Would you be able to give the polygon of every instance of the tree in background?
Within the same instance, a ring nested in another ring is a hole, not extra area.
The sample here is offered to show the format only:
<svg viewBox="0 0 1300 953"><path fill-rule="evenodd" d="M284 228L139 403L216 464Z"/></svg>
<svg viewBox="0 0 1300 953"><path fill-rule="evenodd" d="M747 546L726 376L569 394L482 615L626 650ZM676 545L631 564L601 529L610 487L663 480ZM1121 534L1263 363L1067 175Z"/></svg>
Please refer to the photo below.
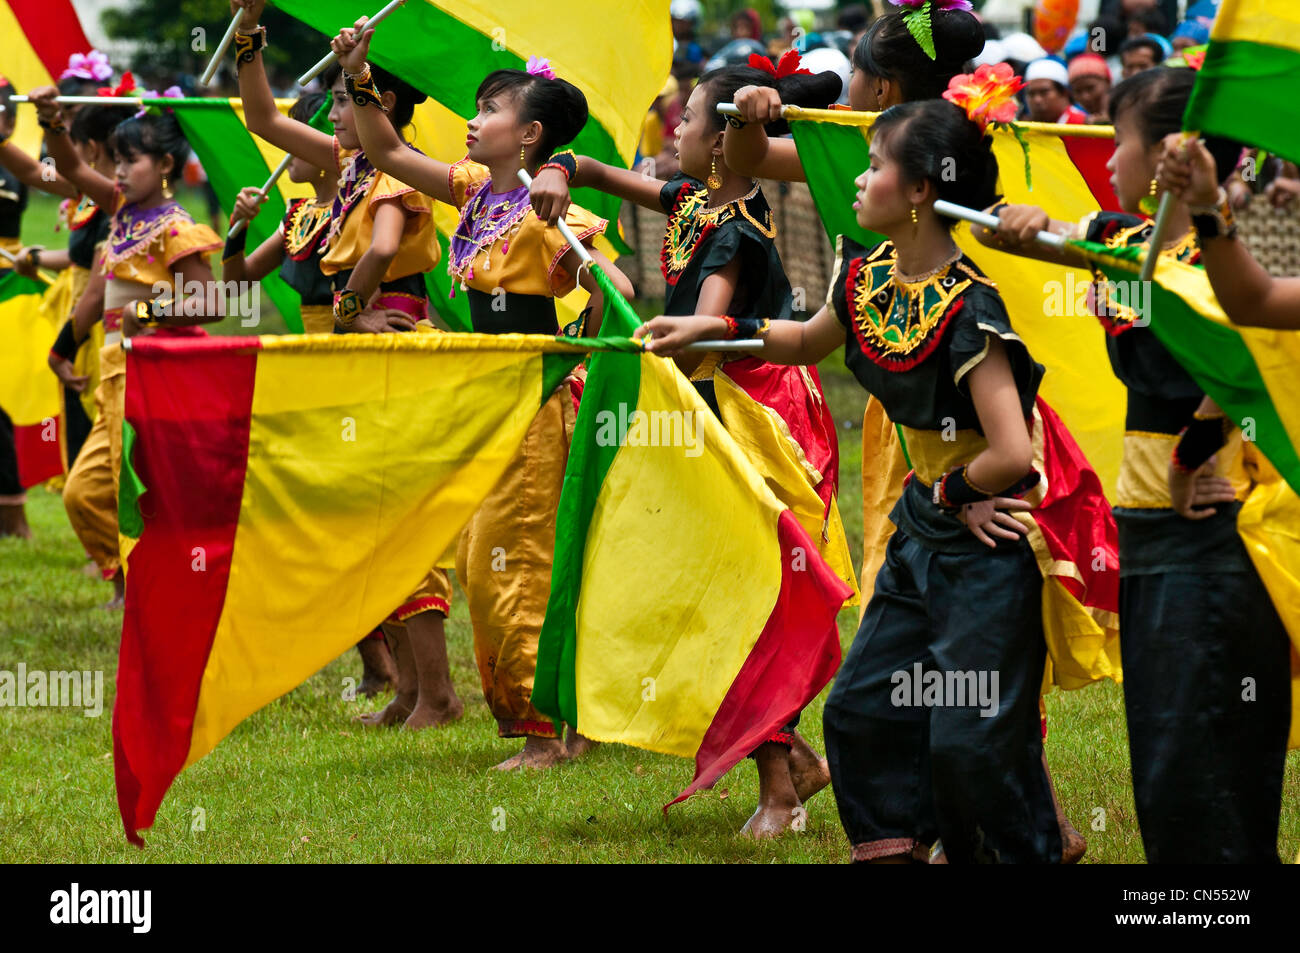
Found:
<svg viewBox="0 0 1300 953"><path fill-rule="evenodd" d="M222 38L231 18L229 0L129 0L122 8L105 10L101 17L102 26L110 38L139 44L129 65L115 64L120 68L129 68L143 76L171 75L197 76L203 69ZM272 6L268 6L261 20L267 26L269 43L264 53L268 70L286 87L301 71L329 51L329 38ZM218 77L228 82L233 75L233 54L227 53L227 61Z"/></svg>

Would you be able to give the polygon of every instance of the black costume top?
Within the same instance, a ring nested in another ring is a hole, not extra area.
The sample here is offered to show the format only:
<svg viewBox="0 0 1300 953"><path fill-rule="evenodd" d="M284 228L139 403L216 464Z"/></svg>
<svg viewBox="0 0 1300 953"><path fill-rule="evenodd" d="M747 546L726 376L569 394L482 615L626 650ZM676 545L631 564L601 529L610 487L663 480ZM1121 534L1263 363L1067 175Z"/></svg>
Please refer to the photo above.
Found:
<svg viewBox="0 0 1300 953"><path fill-rule="evenodd" d="M6 168L0 166L0 238L16 239L20 237L22 216L27 206L28 198L28 187Z"/></svg>
<svg viewBox="0 0 1300 953"><path fill-rule="evenodd" d="M715 208L708 208L708 191L703 183L679 173L662 188L659 201L669 217L661 255L661 267L666 281L664 313L668 315L694 315L704 281L739 255L744 281L739 284L728 315L734 318L792 318L793 295L774 243L776 232L772 211L757 183L748 195Z"/></svg>
<svg viewBox="0 0 1300 953"><path fill-rule="evenodd" d="M279 275L300 297L303 305L332 306L333 298L330 278L321 271L320 263L323 256L321 238L330 221L331 205L320 205L306 198L300 198L291 203L281 224L283 235L284 255Z"/></svg>
<svg viewBox="0 0 1300 953"><path fill-rule="evenodd" d="M70 261L74 265L89 270L93 265L95 247L107 238L110 225L110 216L106 214L89 198L83 196L67 218L70 231L67 249Z"/></svg>

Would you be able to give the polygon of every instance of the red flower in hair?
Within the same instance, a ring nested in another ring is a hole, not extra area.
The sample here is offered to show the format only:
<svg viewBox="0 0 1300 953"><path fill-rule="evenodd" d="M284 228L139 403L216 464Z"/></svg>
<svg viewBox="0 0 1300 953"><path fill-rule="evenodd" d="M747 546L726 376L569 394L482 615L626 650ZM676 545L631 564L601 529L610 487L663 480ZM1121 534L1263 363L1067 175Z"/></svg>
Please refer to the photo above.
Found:
<svg viewBox="0 0 1300 953"><path fill-rule="evenodd" d="M104 87L97 88L97 95L101 97L125 97L136 91L133 74L129 71L123 73L120 84L116 88Z"/></svg>
<svg viewBox="0 0 1300 953"><path fill-rule="evenodd" d="M812 71L805 68L800 68L801 56L796 50L792 49L782 55L778 63L774 66L769 58L756 54L751 54L748 61L748 65L768 73L778 79L801 74L812 75Z"/></svg>

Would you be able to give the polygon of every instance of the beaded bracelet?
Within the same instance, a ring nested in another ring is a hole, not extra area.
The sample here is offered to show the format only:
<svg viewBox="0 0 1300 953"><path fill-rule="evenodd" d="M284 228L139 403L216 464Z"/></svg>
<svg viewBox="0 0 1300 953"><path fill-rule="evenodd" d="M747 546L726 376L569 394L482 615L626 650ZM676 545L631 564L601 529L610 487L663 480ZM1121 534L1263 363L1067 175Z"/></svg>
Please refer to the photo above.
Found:
<svg viewBox="0 0 1300 953"><path fill-rule="evenodd" d="M355 290L345 289L336 295L333 308L335 321L342 329L349 330L354 326L356 319L363 309L363 303L360 296Z"/></svg>
<svg viewBox="0 0 1300 953"><path fill-rule="evenodd" d="M564 172L567 182L571 182L578 172L578 158L572 150L567 150L553 155L538 169L539 174L542 170L549 168L556 168Z"/></svg>
<svg viewBox="0 0 1300 953"><path fill-rule="evenodd" d="M252 62L255 54L265 48L267 44L265 25L260 25L252 32L236 31L234 45L237 70L245 64Z"/></svg>
<svg viewBox="0 0 1300 953"><path fill-rule="evenodd" d="M932 500L935 505L948 510L955 510L964 505L991 499L995 495L975 485L967 478L967 465L962 465L948 471L941 479L935 481L932 490Z"/></svg>
<svg viewBox="0 0 1300 953"><path fill-rule="evenodd" d="M1236 239L1238 230L1231 204L1225 190L1220 187L1216 206L1190 206L1189 210L1193 226L1202 240L1214 238Z"/></svg>
<svg viewBox="0 0 1300 953"><path fill-rule="evenodd" d="M345 73L344 80L347 93L355 105L362 106L372 105L387 113L389 110L383 103L379 93L374 86L372 75L368 63L359 74Z"/></svg>
<svg viewBox="0 0 1300 953"><path fill-rule="evenodd" d="M770 329L771 323L770 319L757 319L751 318L737 319L723 314L722 318L727 324L727 331L723 339L729 340L761 338L766 336Z"/></svg>

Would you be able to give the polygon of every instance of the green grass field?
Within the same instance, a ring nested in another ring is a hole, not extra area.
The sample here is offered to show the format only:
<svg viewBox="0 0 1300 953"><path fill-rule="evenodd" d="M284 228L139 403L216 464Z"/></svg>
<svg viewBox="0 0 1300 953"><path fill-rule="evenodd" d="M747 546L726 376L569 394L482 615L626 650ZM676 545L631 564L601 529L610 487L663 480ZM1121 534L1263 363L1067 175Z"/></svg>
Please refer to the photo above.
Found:
<svg viewBox="0 0 1300 953"><path fill-rule="evenodd" d="M98 608L110 596L107 584L82 573L86 563L56 494L38 488L29 495L34 541L0 540L0 670L101 670L107 697L103 716L92 719L73 709L0 708L0 862L161 862L845 862L848 853L829 789L810 800L807 830L759 845L735 835L756 803L757 781L752 761L742 762L712 790L662 815L660 808L690 781L690 761L609 745L549 772L503 775L487 769L515 751L520 742L498 739L478 686L468 621L459 591L448 629L453 676L466 706L465 718L451 727L415 733L361 728L353 716L383 704L344 702L344 679L360 677L360 660L351 651L294 691L247 719L214 752L182 774L164 801L143 853L123 839L113 787L110 717L120 617ZM1107 683L1049 697L1049 759L1066 812L1090 841L1086 862L1135 863L1144 860L1130 790L1121 690ZM841 428L841 507L854 551L860 555L861 390L834 357L821 368L828 399ZM1289 758L1280 849L1288 860L1300 849L1300 756ZM823 695L804 713L801 730L820 751ZM839 617L846 649L856 628L857 609L846 609Z"/></svg>

